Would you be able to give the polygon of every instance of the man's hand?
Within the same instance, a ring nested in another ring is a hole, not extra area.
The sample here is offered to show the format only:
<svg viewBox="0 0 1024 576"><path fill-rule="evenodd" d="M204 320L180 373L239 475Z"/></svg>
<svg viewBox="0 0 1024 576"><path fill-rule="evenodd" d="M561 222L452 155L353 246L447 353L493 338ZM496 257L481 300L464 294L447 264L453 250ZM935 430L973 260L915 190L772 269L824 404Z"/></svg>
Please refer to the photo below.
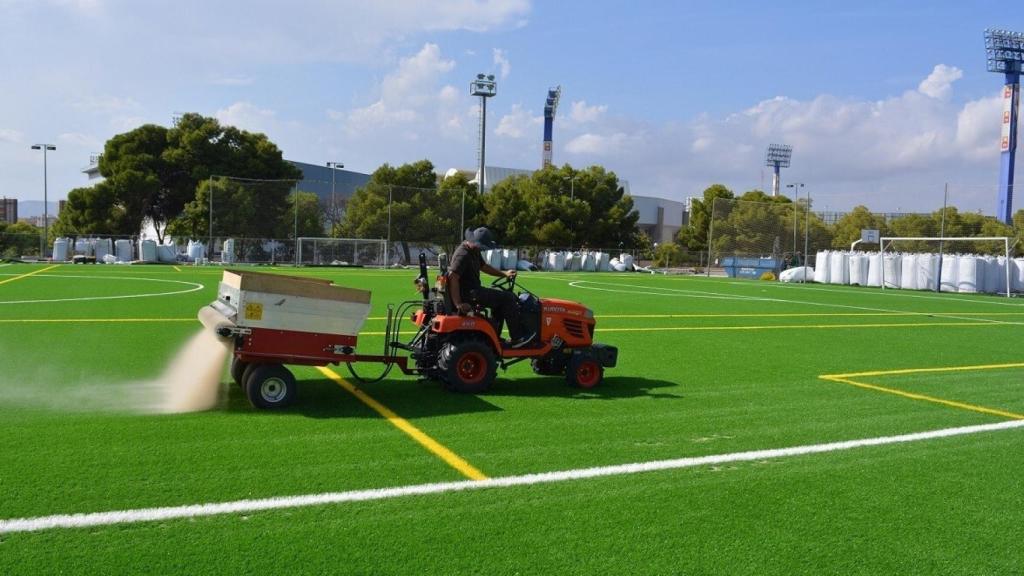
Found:
<svg viewBox="0 0 1024 576"><path fill-rule="evenodd" d="M504 276L508 278L512 278L516 277L518 271L514 270L508 270L503 273Z"/></svg>
<svg viewBox="0 0 1024 576"><path fill-rule="evenodd" d="M458 304L457 309L460 315L465 315L472 311L472 306L464 301L463 303Z"/></svg>

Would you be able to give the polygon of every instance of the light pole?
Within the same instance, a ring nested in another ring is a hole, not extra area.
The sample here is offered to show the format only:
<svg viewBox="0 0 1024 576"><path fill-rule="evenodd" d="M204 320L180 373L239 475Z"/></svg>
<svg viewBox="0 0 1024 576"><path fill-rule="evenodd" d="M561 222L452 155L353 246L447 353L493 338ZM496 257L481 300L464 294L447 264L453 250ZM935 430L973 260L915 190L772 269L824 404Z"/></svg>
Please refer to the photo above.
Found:
<svg viewBox="0 0 1024 576"><path fill-rule="evenodd" d="M567 176L563 177L563 181L567 180L570 181L571 186L570 189L571 195L570 197L572 202L574 199L574 185L577 175L570 176L572 177Z"/></svg>
<svg viewBox="0 0 1024 576"><path fill-rule="evenodd" d="M329 161L325 165L331 169L332 180L331 181L332 185L331 206L330 216L332 227L332 235L333 233L333 227L337 217L335 181L336 170L344 168L344 164L340 162L333 162Z"/></svg>
<svg viewBox="0 0 1024 576"><path fill-rule="evenodd" d="M487 99L496 95L496 84L494 75L486 75L481 73L470 83L471 95L481 97L479 145L479 163L478 192L482 197L485 187L485 152L486 120L486 105ZM460 225L460 235L464 229L464 200L465 196L463 192Z"/></svg>
<svg viewBox="0 0 1024 576"><path fill-rule="evenodd" d="M799 196L799 189L804 187L804 183L794 182L785 186L788 188L793 188L794 223L794 233L793 235L794 239L793 244L794 256L797 251L798 212L797 203ZM804 257L806 258L806 253Z"/></svg>
<svg viewBox="0 0 1024 576"><path fill-rule="evenodd" d="M30 147L34 150L42 150L44 159L44 206L43 233L40 239L40 258L45 258L45 247L48 237L48 186L47 163L47 152L56 150L55 145L49 144L35 144Z"/></svg>

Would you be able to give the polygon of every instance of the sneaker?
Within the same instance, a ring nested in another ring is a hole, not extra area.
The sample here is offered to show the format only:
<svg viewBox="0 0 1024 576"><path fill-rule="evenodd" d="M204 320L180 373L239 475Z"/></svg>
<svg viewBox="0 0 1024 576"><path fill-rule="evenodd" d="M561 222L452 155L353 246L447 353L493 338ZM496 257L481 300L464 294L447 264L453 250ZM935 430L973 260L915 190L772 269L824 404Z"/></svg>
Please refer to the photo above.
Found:
<svg viewBox="0 0 1024 576"><path fill-rule="evenodd" d="M518 349L523 347L530 343L534 338L536 334L531 334L530 336L511 341L507 343L506 347L513 349Z"/></svg>

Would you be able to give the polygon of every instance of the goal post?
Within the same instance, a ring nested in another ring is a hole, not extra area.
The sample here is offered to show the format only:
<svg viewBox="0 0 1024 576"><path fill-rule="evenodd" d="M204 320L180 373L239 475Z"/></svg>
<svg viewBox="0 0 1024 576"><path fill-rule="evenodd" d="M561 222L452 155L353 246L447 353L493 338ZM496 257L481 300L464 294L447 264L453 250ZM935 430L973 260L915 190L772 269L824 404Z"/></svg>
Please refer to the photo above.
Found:
<svg viewBox="0 0 1024 576"><path fill-rule="evenodd" d="M312 237L299 237L298 242L297 263L301 265L314 266L355 266L386 267L388 255L386 239Z"/></svg>
<svg viewBox="0 0 1024 576"><path fill-rule="evenodd" d="M1004 291L998 293L1010 298L1014 263L1011 257L1011 237L1001 236L945 237L909 237L881 236L880 241L880 251L883 264L880 269L881 275L881 289L885 289L888 282L885 275L886 268L885 264L886 250L894 247L897 242L904 242L909 244L907 252L926 252L921 249L929 243L938 243L938 251L933 253L938 255L938 273L936 273L934 291L942 291L942 266L946 256L953 252L945 252L947 244L957 247L959 252L969 250L970 243L985 242L992 242L987 246L983 246L979 253L994 253L1003 257L1005 264L1005 272L1000 279L1000 283L1005 282Z"/></svg>

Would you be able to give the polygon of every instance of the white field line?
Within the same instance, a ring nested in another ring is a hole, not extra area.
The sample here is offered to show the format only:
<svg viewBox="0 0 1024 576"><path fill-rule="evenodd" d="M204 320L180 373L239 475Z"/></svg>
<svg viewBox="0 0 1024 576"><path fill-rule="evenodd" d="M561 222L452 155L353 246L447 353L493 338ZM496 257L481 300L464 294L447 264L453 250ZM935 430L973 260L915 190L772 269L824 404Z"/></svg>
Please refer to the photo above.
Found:
<svg viewBox="0 0 1024 576"><path fill-rule="evenodd" d="M1012 429L1024 428L1024 419L997 423L951 428L893 436L870 438L829 443L637 463L473 480L413 485L386 488L278 497L167 507L75 514L68 514L0 520L0 534L40 531L61 528L78 528L213 516L377 500L411 496L556 483L602 477L618 476L738 462L746 462L842 451L865 447L899 444Z"/></svg>
<svg viewBox="0 0 1024 576"><path fill-rule="evenodd" d="M647 286L583 280L568 282L574 288L599 291L666 296L684 296L694 298L748 301L756 301L793 304L868 311L917 315L931 317L936 315L927 312L916 313L912 311L821 302L741 295L726 294L709 291ZM991 319L942 314L941 318L946 318L997 324L1020 325L1024 323ZM591 284L599 286L612 286L618 289L587 286L582 284ZM649 291L656 290L661 292Z"/></svg>
<svg viewBox="0 0 1024 576"><path fill-rule="evenodd" d="M51 278L66 278L110 280L130 280L148 282L171 283L185 285L191 288L167 292L110 296L100 296L50 299L41 299L6 301L0 301L0 305L15 304L22 304L87 301L111 300L167 296L189 293L203 289L204 285L199 283L176 280L161 279L155 278L113 276L95 276L73 275L47 274L31 277L40 279Z"/></svg>

